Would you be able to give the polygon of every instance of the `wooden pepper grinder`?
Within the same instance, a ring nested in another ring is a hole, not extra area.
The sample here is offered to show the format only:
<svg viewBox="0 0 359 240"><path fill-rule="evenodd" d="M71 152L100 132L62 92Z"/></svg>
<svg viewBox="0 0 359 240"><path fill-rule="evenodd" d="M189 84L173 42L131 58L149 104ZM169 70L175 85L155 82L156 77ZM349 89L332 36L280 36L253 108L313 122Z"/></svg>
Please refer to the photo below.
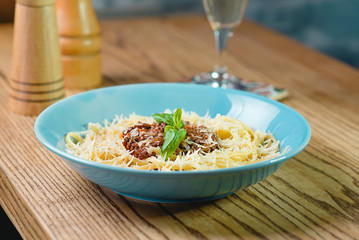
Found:
<svg viewBox="0 0 359 240"><path fill-rule="evenodd" d="M55 0L17 0L15 8L13 51L12 74L10 82L10 109L17 113L28 115L37 115L44 109L53 103L65 96L65 92L61 62L61 57L56 18Z"/></svg>
<svg viewBox="0 0 359 240"><path fill-rule="evenodd" d="M102 80L101 71L101 65L100 50L101 46L100 29L99 23L90 0L57 0L56 3L57 18L60 38L60 42L65 83L66 88L81 89L93 88L100 85Z"/></svg>

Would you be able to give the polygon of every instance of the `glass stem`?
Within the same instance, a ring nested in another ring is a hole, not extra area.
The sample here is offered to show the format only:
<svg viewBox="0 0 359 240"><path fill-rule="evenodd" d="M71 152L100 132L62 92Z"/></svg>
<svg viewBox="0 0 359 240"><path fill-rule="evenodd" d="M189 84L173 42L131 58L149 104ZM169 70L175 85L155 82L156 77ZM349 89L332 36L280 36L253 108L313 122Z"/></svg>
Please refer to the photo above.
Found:
<svg viewBox="0 0 359 240"><path fill-rule="evenodd" d="M219 73L221 75L225 74L227 72L227 68L222 62L222 58L223 54L226 50L228 38L230 33L231 33L231 29L229 28L221 28L214 31L215 40L216 48L216 59L215 72Z"/></svg>

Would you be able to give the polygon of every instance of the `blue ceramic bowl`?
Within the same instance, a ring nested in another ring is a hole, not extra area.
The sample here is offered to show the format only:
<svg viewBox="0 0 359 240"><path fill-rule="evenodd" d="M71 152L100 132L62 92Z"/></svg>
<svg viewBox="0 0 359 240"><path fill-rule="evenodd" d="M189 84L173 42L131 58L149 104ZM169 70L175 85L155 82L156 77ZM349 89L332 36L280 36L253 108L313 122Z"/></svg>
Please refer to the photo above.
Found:
<svg viewBox="0 0 359 240"><path fill-rule="evenodd" d="M93 90L72 96L58 102L45 109L38 117L35 123L35 132L38 139L44 146L64 159L74 170L87 179L122 195L138 199L157 202L183 202L202 201L220 198L257 183L273 173L289 159L302 151L309 141L311 132L309 124L299 113L285 105L269 99L242 91L209 87L200 85L163 83L152 83L150 84L139 84L110 87ZM132 113L148 116L154 113L177 108L181 108L186 111L193 111L202 116L208 112L212 118L217 114L227 115L241 120L253 128L272 133L280 142L281 149L289 148L282 156L273 159L238 167L216 170L177 172L164 172L128 169L111 166L82 159L68 154L64 148L64 137L67 132L84 130L88 122L101 122L105 119L112 120L116 114L127 116Z"/></svg>

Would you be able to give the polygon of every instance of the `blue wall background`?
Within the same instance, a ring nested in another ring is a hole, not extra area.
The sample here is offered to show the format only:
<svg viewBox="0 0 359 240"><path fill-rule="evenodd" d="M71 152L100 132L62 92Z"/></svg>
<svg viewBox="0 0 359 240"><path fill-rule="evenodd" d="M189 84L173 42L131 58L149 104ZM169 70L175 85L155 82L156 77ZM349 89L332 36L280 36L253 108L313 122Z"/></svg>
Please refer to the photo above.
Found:
<svg viewBox="0 0 359 240"><path fill-rule="evenodd" d="M250 19L277 31L285 34L310 47L336 58L349 64L359 69L359 0L250 0L246 12L246 18ZM93 4L100 18L113 17L127 17L152 15L186 14L203 13L202 0L177 0L173 1L169 0L93 0Z"/></svg>

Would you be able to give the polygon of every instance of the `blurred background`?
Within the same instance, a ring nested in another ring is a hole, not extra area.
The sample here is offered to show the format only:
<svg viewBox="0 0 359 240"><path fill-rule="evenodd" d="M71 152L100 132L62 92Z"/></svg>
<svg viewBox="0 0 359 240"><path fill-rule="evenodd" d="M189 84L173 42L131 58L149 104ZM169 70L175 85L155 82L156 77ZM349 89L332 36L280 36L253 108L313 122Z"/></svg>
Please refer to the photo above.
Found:
<svg viewBox="0 0 359 240"><path fill-rule="evenodd" d="M250 0L246 12L246 18L261 24L286 35L310 47L344 62L354 67L359 68L359 0ZM92 0L97 13L100 18L114 18L133 17L155 15L174 15L197 14L205 14L202 5L202 0L178 0L174 1L166 0ZM14 4L15 0L0 0L0 22L9 21L13 21Z"/></svg>
<svg viewBox="0 0 359 240"><path fill-rule="evenodd" d="M359 0L249 0L246 12L246 18L261 24L286 35L310 47L347 63L354 67L359 68ZM92 0L99 17L103 18L110 17L129 17L149 15L188 14L193 14L204 13L202 5L202 0L178 0L174 1L166 0Z"/></svg>

